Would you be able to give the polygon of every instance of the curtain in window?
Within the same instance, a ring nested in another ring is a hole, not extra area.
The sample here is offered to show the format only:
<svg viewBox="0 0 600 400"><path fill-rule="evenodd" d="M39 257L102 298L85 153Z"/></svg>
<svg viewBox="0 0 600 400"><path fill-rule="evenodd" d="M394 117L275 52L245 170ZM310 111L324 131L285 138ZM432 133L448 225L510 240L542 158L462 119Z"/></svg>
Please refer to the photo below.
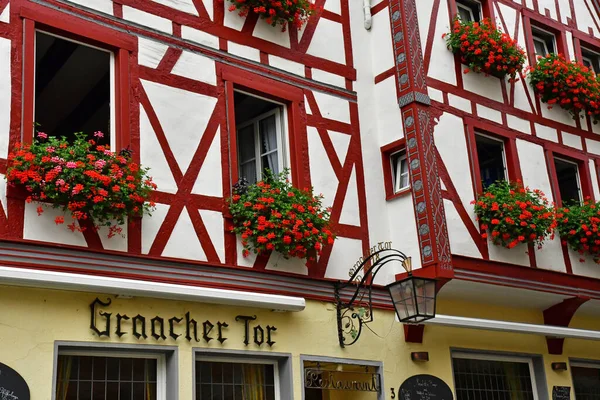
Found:
<svg viewBox="0 0 600 400"><path fill-rule="evenodd" d="M66 400L69 386L69 383L73 361L73 357L69 356L59 356L57 364L57 379L56 396L56 400Z"/></svg>
<svg viewBox="0 0 600 400"><path fill-rule="evenodd" d="M265 389L264 384L265 380L264 373L264 366L257 364L243 364L242 368L244 388L243 400L265 400Z"/></svg>
<svg viewBox="0 0 600 400"><path fill-rule="evenodd" d="M254 183L257 181L256 172L256 159L255 148L254 125L250 125L239 130L238 131L237 136L239 153L240 173L240 178L245 178L250 183Z"/></svg>
<svg viewBox="0 0 600 400"><path fill-rule="evenodd" d="M262 168L271 170L275 174L279 173L278 153L277 144L276 116L272 115L260 121L259 126L261 141L261 156Z"/></svg>

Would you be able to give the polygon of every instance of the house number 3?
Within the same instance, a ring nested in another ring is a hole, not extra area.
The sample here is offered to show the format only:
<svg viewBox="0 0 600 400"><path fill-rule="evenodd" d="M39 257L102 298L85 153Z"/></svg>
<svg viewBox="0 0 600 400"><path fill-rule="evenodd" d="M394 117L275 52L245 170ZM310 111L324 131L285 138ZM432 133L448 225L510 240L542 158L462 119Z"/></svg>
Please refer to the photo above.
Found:
<svg viewBox="0 0 600 400"><path fill-rule="evenodd" d="M395 393L394 388L389 389L391 390L391 399L395 399L396 398L396 394Z"/></svg>

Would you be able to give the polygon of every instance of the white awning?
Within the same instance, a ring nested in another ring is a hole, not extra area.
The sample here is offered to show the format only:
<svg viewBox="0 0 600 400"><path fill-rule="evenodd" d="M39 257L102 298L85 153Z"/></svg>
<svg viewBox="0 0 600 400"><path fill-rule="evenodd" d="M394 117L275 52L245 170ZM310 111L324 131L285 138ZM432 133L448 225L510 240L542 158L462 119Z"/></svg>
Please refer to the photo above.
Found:
<svg viewBox="0 0 600 400"><path fill-rule="evenodd" d="M600 331L588 330L548 325L534 324L486 319L474 318L444 315L436 315L434 319L428 320L424 323L428 325L433 325L475 329L517 333L541 335L556 338L569 338L593 340L600 340Z"/></svg>
<svg viewBox="0 0 600 400"><path fill-rule="evenodd" d="M266 294L261 293L183 285L137 280L50 271L7 267L0 267L0 284L41 288L131 296L156 298L238 306L263 308L281 311L302 311L305 307L305 299L300 297Z"/></svg>

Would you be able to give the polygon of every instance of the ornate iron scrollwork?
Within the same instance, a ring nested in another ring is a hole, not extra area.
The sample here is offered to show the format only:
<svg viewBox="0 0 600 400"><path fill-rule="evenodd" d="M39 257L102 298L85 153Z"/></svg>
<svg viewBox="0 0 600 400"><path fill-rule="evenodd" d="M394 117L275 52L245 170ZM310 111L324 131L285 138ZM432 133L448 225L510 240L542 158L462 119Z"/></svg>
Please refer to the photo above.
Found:
<svg viewBox="0 0 600 400"><path fill-rule="evenodd" d="M374 279L381 268L387 264L393 262L399 262L406 271L410 273L410 258L400 251L393 249L383 249L372 253L367 257L363 261L354 271L349 281L345 282L338 281L335 286L334 290L337 312L338 335L339 343L342 348L353 344L357 342L362 332L363 327L373 321L372 292L372 287ZM348 291L352 294L349 301L345 302L342 299L342 291Z"/></svg>

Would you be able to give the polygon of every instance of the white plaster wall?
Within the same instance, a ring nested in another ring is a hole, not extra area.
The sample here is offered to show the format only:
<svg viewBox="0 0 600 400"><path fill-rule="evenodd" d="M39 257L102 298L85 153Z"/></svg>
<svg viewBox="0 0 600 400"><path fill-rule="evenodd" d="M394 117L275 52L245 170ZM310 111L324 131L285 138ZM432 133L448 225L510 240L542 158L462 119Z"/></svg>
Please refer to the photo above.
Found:
<svg viewBox="0 0 600 400"><path fill-rule="evenodd" d="M343 33L341 24L327 19L321 18L319 21L312 40L309 46L307 53L312 55L318 57L342 64L345 64L345 55Z"/></svg>
<svg viewBox="0 0 600 400"><path fill-rule="evenodd" d="M156 41L148 39L142 37L138 37L138 61L140 65L146 66L150 68L157 68L160 62L164 56L168 48L166 44Z"/></svg>
<svg viewBox="0 0 600 400"><path fill-rule="evenodd" d="M481 258L482 256L468 231L458 213L452 201L444 199L444 206L451 250L452 254L457 254L477 258Z"/></svg>
<svg viewBox="0 0 600 400"><path fill-rule="evenodd" d="M9 39L0 38L0 158L6 158L8 154L9 146L10 123L11 107L11 59L10 55L11 47L11 43Z"/></svg>
<svg viewBox="0 0 600 400"><path fill-rule="evenodd" d="M346 123L350 123L350 111L348 101L342 98L322 92L317 91L313 91L315 99L322 117Z"/></svg>
<svg viewBox="0 0 600 400"><path fill-rule="evenodd" d="M220 197L223 195L222 184L222 174L221 145L220 129L218 129L214 139L209 148L195 183L192 189L192 193L209 196Z"/></svg>
<svg viewBox="0 0 600 400"><path fill-rule="evenodd" d="M207 210L198 210L212 243L219 258L220 262L225 263L225 242L224 244L225 231L223 214L219 212Z"/></svg>
<svg viewBox="0 0 600 400"><path fill-rule="evenodd" d="M404 137L404 133L402 129L403 123L396 95L395 76L392 76L374 86L375 104L373 114L363 117L370 120L375 119L377 126L377 131L380 145L384 145L395 141ZM359 101L359 109L361 105ZM362 123L363 118L360 118Z"/></svg>
<svg viewBox="0 0 600 400"><path fill-rule="evenodd" d="M151 216L145 216L142 221L142 245L141 252L144 254L148 254L155 239L167 214L170 207L169 205L157 203L155 208L153 211Z"/></svg>
<svg viewBox="0 0 600 400"><path fill-rule="evenodd" d="M198 13L194 5L192 0L151 0L160 4L165 5L174 9L197 16Z"/></svg>
<svg viewBox="0 0 600 400"><path fill-rule="evenodd" d="M343 280L348 280L350 276L349 273L350 268L353 267L356 261L363 256L362 251L362 245L360 240L345 238L337 238L333 246L325 276L327 278Z"/></svg>
<svg viewBox="0 0 600 400"><path fill-rule="evenodd" d="M238 44L234 42L228 42L228 52L233 55L249 60L257 62L260 62L260 51L255 48L243 45Z"/></svg>
<svg viewBox="0 0 600 400"><path fill-rule="evenodd" d="M330 73L319 69L313 68L312 71L312 76L313 80L317 81L342 88L345 88L346 81L344 77L339 75Z"/></svg>
<svg viewBox="0 0 600 400"><path fill-rule="evenodd" d="M395 66L394 59L391 26L389 14L389 9L386 8L381 11L372 17L372 27L370 33L370 38L373 44L377 44L377 50L372 52L372 74L375 76ZM355 51L353 54L356 63L358 58L363 58L363 53Z"/></svg>
<svg viewBox="0 0 600 400"><path fill-rule="evenodd" d="M282 33L280 25L274 27L266 23L265 19L259 19L254 29L253 36L262 39L272 42L283 47L290 48L290 40L287 31Z"/></svg>
<svg viewBox="0 0 600 400"><path fill-rule="evenodd" d="M27 240L33 240L61 244L80 246L88 246L82 233L77 231L73 232L65 226L73 221L69 214L39 203L33 202L25 205L24 223L23 232L23 238ZM55 224L55 218L60 216L64 217L65 224L59 225ZM40 204L43 208L43 213L38 216L37 209Z"/></svg>
<svg viewBox="0 0 600 400"><path fill-rule="evenodd" d="M196 151L218 99L148 81L142 80L142 84L156 113L175 158L182 172L186 171Z"/></svg>
<svg viewBox="0 0 600 400"><path fill-rule="evenodd" d="M113 15L113 0L69 0L72 2L92 9L98 11L111 15Z"/></svg>
<svg viewBox="0 0 600 400"><path fill-rule="evenodd" d="M279 57L273 55L269 55L269 62L270 66L286 71L299 76L304 76L305 72L305 65Z"/></svg>
<svg viewBox="0 0 600 400"><path fill-rule="evenodd" d="M595 278L600 278L600 265L595 263L592 257L586 254L585 255L581 255L569 248L569 256L571 263L572 270L575 275L580 275L587 276Z"/></svg>
<svg viewBox="0 0 600 400"><path fill-rule="evenodd" d="M174 258L187 259L197 261L208 261L191 221L187 208L184 208L176 223L171 235L162 253L162 256Z"/></svg>
<svg viewBox="0 0 600 400"><path fill-rule="evenodd" d="M600 37L600 31L598 30L598 26L600 23L598 16L590 13L590 10L588 10L588 5L592 11L594 8L592 4L586 0L582 0L580 1L574 1L576 20L577 18L577 28L581 31L588 33L590 29L595 37Z"/></svg>
<svg viewBox="0 0 600 400"><path fill-rule="evenodd" d="M127 6L123 6L123 18L137 24L159 31L164 32L168 34L172 34L172 23L170 20L137 9L132 7Z"/></svg>
<svg viewBox="0 0 600 400"><path fill-rule="evenodd" d="M355 226L360 226L360 212L358 200L358 196L356 174L355 168L353 168L350 177L348 186L344 200L340 217L340 223Z"/></svg>
<svg viewBox="0 0 600 400"><path fill-rule="evenodd" d="M181 76L198 81L207 83L212 85L216 85L215 61L209 58L193 52L184 51L179 58L172 70L173 74Z"/></svg>
<svg viewBox="0 0 600 400"><path fill-rule="evenodd" d="M339 183L338 179L332 167L317 130L313 127L308 127L309 162L311 177L311 181L315 193L324 195L323 205L327 207L332 206L336 195Z"/></svg>
<svg viewBox="0 0 600 400"><path fill-rule="evenodd" d="M467 158L468 151L463 122L461 118L449 113L445 113L441 116L434 132L434 137L437 149L441 156L441 160L445 165L456 189L463 205L469 211L474 223L476 218L472 212L473 207L470 203L474 197L472 178L468 157Z"/></svg>
<svg viewBox="0 0 600 400"><path fill-rule="evenodd" d="M185 26L182 26L181 33L183 39L202 45L209 47L215 48L219 48L219 39L215 36L199 30Z"/></svg>
<svg viewBox="0 0 600 400"><path fill-rule="evenodd" d="M432 48L432 60L429 65L428 76L456 86L455 64L454 55L447 49L445 39L441 38L443 34L449 32L450 28L450 22L448 18L448 2L441 0L439 8ZM425 31L420 29L421 35L426 35ZM422 11L429 14L431 13L430 9Z"/></svg>

